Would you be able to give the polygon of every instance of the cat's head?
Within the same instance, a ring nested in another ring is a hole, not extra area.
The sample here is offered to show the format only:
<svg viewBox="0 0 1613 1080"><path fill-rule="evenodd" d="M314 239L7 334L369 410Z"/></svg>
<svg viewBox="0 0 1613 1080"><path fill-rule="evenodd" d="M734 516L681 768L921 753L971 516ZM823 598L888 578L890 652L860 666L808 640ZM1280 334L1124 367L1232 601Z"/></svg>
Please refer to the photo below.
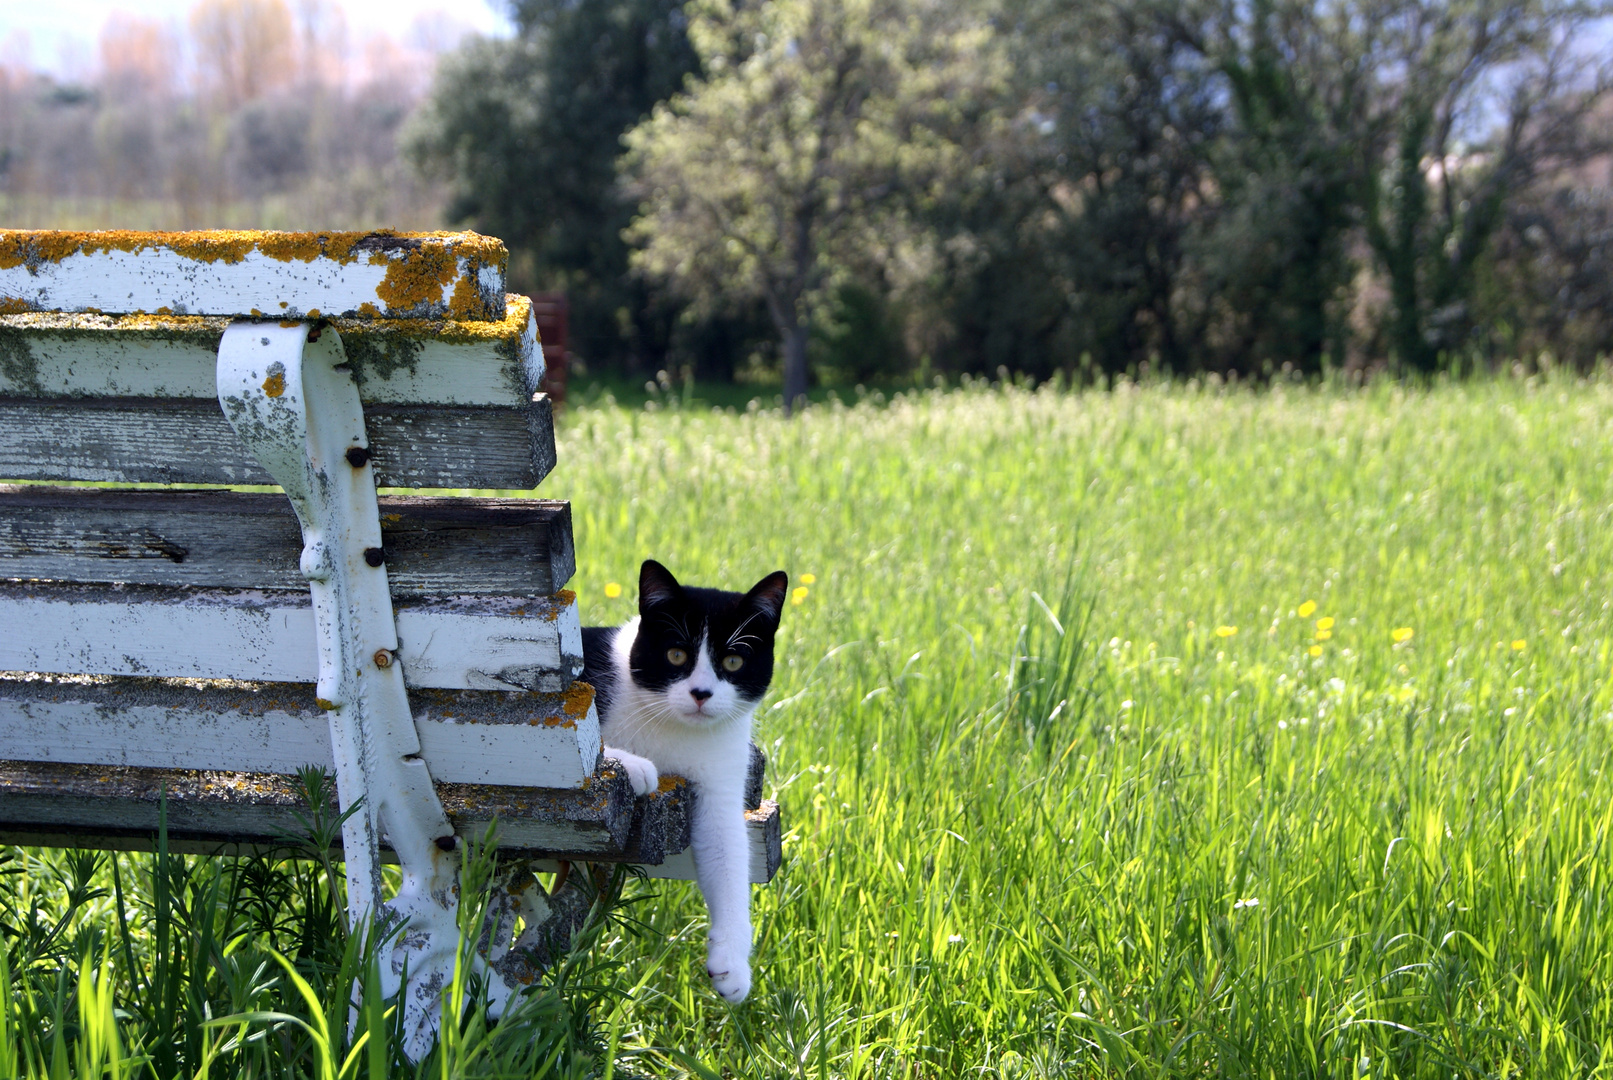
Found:
<svg viewBox="0 0 1613 1080"><path fill-rule="evenodd" d="M763 698L772 678L774 639L789 586L784 571L773 572L745 593L683 587L660 563L646 559L641 568L639 591L640 621L629 659L632 682L642 689L661 696L668 711L676 719L698 727L715 726L748 712Z"/></svg>

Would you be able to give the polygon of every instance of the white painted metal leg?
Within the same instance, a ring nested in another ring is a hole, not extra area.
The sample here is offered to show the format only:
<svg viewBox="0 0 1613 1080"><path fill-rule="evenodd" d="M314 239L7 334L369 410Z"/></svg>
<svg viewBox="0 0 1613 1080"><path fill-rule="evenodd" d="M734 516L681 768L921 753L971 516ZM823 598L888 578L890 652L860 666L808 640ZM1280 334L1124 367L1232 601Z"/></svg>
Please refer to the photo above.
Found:
<svg viewBox="0 0 1613 1080"><path fill-rule="evenodd" d="M383 925L398 917L404 921L393 951L388 990L402 989L408 1053L417 1060L431 1047L440 1015L440 990L452 976L458 938L456 922L458 854L451 826L434 792L408 706L386 573L377 503L360 400L336 330L305 323L242 322L233 323L223 334L218 356L218 395L224 413L242 440L285 491L296 510L305 540L300 566L311 587L316 625L319 703L328 712L340 800L344 810L362 798L361 810L348 818L344 831L351 925L357 930L375 913ZM390 903L383 899L377 841L383 836L398 855L402 870L402 885Z"/></svg>

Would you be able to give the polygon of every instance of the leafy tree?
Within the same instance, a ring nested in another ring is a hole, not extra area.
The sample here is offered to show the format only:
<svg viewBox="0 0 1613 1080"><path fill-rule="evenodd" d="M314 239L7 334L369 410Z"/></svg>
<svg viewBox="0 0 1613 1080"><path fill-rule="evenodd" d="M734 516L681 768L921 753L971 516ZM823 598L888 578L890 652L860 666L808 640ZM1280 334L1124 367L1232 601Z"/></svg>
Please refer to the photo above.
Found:
<svg viewBox="0 0 1613 1080"><path fill-rule="evenodd" d="M1208 310L1207 333L1224 365L1288 364L1301 371L1316 372L1325 356L1344 359L1349 291L1356 269L1350 242L1359 222L1359 200L1385 125L1372 111L1370 85L1383 74L1367 66L1363 37L1376 31L1374 24L1354 22L1342 8L1326 8L1304 1L1223 2L1196 25L1179 20L1179 32L1220 74L1228 91L1224 132L1210 153L1218 194L1195 241L1194 258L1202 270L1199 302Z"/></svg>
<svg viewBox="0 0 1613 1080"><path fill-rule="evenodd" d="M1582 47L1609 6L1572 0L1398 0L1378 15L1391 32L1375 66L1399 76L1385 87L1385 112L1392 118L1393 134L1387 159L1373 172L1363 200L1367 238L1387 277L1391 296L1389 339L1400 364L1427 372L1438 365L1441 353L1465 345L1482 317L1473 306L1485 258L1512 202L1541 177L1606 152L1606 141L1589 138L1586 122L1613 86L1613 60Z"/></svg>
<svg viewBox="0 0 1613 1080"><path fill-rule="evenodd" d="M956 6L903 0L780 0L737 7L724 0L691 4L690 34L705 73L626 136L625 172L641 204L628 236L639 246L634 265L651 278L665 280L707 310L734 296L762 299L778 336L784 363L784 399L788 410L806 393L809 329L834 287L880 260L879 252L916 233L912 215L970 167L963 139L979 129L1004 72L986 23Z"/></svg>
<svg viewBox="0 0 1613 1080"><path fill-rule="evenodd" d="M583 353L602 359L664 351L676 312L657 303L628 273L628 254L620 235L632 216L616 185L615 162L622 150L621 135L678 89L697 65L680 0L514 0L513 12L519 33L511 40L476 40L442 62L428 103L414 119L407 141L413 158L428 171L448 178L452 193L448 215L503 238L526 261L522 276L570 292L573 332Z"/></svg>

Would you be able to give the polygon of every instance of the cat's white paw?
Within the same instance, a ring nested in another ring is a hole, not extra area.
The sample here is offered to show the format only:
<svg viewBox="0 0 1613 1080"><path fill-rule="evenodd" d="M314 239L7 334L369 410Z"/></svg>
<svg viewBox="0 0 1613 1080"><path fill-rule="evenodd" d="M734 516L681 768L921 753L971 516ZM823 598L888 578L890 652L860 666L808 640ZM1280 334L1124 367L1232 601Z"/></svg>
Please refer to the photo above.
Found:
<svg viewBox="0 0 1613 1080"><path fill-rule="evenodd" d="M711 977L714 989L730 1004L737 1004L745 1000L751 989L751 972L746 950L726 943L711 942L708 947L707 973Z"/></svg>
<svg viewBox="0 0 1613 1080"><path fill-rule="evenodd" d="M659 786L659 775L656 766L647 758L624 751L606 747L604 753L607 758L614 759L622 766L635 796L641 796L657 790Z"/></svg>

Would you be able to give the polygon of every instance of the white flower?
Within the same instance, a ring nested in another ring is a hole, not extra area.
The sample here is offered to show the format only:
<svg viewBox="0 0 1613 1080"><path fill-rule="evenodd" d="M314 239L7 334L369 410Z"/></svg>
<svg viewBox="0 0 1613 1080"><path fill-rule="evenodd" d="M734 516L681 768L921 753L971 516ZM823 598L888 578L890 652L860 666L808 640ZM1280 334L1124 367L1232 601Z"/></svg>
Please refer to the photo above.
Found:
<svg viewBox="0 0 1613 1080"><path fill-rule="evenodd" d="M949 945L963 944L964 940L963 936L958 934L953 934L948 937L947 941Z"/></svg>
<svg viewBox="0 0 1613 1080"><path fill-rule="evenodd" d="M1251 909L1259 906L1260 902L1258 898L1251 897L1239 899L1233 904L1234 910L1247 909Z"/></svg>

